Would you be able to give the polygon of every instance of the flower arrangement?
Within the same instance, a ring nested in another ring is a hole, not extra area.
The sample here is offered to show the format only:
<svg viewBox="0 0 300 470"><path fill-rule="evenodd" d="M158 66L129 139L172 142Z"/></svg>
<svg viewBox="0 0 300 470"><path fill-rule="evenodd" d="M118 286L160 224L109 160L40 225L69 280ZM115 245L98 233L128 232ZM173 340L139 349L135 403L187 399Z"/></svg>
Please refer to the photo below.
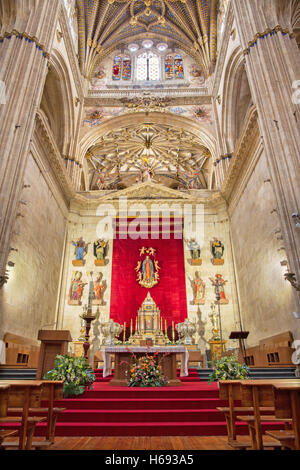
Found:
<svg viewBox="0 0 300 470"><path fill-rule="evenodd" d="M249 375L249 368L244 364L240 364L235 355L225 356L218 360L213 361L212 364L214 369L213 373L209 377L208 383L210 384L214 381L225 380L237 380L246 379Z"/></svg>
<svg viewBox="0 0 300 470"><path fill-rule="evenodd" d="M63 355L57 355L54 364L54 368L45 374L44 379L47 380L64 380L63 393L64 397L66 397L83 394L86 386L92 384L95 380L95 375L92 369L87 362L84 356L78 357Z"/></svg>
<svg viewBox="0 0 300 470"><path fill-rule="evenodd" d="M163 375L162 370L161 362L164 356L162 356L159 360L157 352L153 355L145 354L147 355L137 358L133 353L134 362L129 364L127 363L129 367L129 376L128 387L161 387L167 385L167 378Z"/></svg>

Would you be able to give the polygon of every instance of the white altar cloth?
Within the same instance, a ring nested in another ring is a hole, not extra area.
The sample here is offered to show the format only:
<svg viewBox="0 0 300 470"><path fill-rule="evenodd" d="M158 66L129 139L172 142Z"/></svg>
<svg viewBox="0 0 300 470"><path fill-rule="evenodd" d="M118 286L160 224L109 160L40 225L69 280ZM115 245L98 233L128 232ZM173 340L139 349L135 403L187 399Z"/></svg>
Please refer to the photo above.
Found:
<svg viewBox="0 0 300 470"><path fill-rule="evenodd" d="M188 349L184 347L180 346L154 346L150 347L138 346L109 346L104 348L104 352L103 357L104 361L103 372L103 378L111 374L111 357L113 353L120 352L124 352L129 351L135 353L139 353L154 354L155 352L166 353L171 353L181 354L181 360L180 377L188 376L188 360L189 356Z"/></svg>

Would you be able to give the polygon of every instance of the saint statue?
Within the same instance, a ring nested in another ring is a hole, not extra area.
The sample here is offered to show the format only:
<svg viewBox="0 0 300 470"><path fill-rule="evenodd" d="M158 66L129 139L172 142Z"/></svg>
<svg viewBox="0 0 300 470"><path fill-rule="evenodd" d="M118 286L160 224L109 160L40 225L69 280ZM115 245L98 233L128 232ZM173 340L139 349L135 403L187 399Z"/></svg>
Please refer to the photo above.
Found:
<svg viewBox="0 0 300 470"><path fill-rule="evenodd" d="M192 260L196 260L200 259L200 257L201 251L200 246L195 239L196 238L191 238L190 240L186 240L186 242L191 254Z"/></svg>
<svg viewBox="0 0 300 470"><path fill-rule="evenodd" d="M146 288L150 288L157 284L159 280L159 276L158 272L160 268L158 264L158 260L152 260L149 255L154 256L155 252L155 249L151 248L142 247L139 251L140 251L140 256L147 254L143 262L139 260L135 269L137 273L137 280L139 284Z"/></svg>
<svg viewBox="0 0 300 470"><path fill-rule="evenodd" d="M201 277L200 278L200 273L197 271L195 274L195 278L190 280L193 288L194 296L194 305L200 305L205 303L205 284Z"/></svg>
<svg viewBox="0 0 300 470"><path fill-rule="evenodd" d="M102 280L102 273L98 273L97 277L93 284L93 301L92 303L96 305L102 305L103 303L103 298L102 298L104 290L105 290L106 286L105 282L103 281Z"/></svg>
<svg viewBox="0 0 300 470"><path fill-rule="evenodd" d="M71 282L71 286L69 292L69 304L72 305L80 305L81 299L83 293L83 289L86 284L87 283L83 283L82 278L82 274L80 271L76 271Z"/></svg>
<svg viewBox="0 0 300 470"><path fill-rule="evenodd" d="M229 301L226 297L224 288L225 284L229 281L223 279L223 276L220 274L216 274L215 279L211 278L210 279L212 283L215 287L216 297L217 298L216 303L223 304L227 304L230 302Z"/></svg>
<svg viewBox="0 0 300 470"><path fill-rule="evenodd" d="M214 237L210 244L211 244L211 250L213 257L213 261L212 259L213 264L223 264L224 262L223 258L224 250L224 246L222 242L216 238Z"/></svg>
<svg viewBox="0 0 300 470"><path fill-rule="evenodd" d="M142 267L143 277L143 281L152 281L154 278L154 268L152 260L148 257L148 254L143 262Z"/></svg>
<svg viewBox="0 0 300 470"><path fill-rule="evenodd" d="M84 257L87 253L88 245L88 243L85 243L85 242L81 236L76 242L72 241L72 245L75 246L75 252L76 260L72 260L76 262L73 262L74 265L83 265L84 261Z"/></svg>
<svg viewBox="0 0 300 470"><path fill-rule="evenodd" d="M107 254L108 247L108 243L106 240L102 239L98 239L94 244L94 255L96 258L96 260L95 261L104 261L105 258ZM95 262L96 265L97 263ZM103 264L102 262L101 265Z"/></svg>

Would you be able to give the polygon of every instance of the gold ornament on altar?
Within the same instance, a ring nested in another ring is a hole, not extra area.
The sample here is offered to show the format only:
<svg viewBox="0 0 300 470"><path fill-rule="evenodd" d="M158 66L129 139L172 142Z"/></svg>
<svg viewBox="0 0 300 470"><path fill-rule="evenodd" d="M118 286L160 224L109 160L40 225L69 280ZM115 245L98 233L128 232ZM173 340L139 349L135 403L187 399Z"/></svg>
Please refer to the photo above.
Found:
<svg viewBox="0 0 300 470"><path fill-rule="evenodd" d="M151 247L150 248L142 247L140 250L140 257L145 256L144 260L139 260L135 269L137 273L137 282L142 286L146 288L151 288L157 284L159 280L159 276L158 272L160 268L158 264L158 261L154 259L155 254L156 250Z"/></svg>

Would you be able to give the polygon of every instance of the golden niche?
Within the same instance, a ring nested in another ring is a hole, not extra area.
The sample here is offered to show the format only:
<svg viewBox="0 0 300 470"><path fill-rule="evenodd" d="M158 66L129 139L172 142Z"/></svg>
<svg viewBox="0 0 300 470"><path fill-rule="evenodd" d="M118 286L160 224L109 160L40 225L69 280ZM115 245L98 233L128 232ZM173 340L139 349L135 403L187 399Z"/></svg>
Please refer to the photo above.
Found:
<svg viewBox="0 0 300 470"><path fill-rule="evenodd" d="M136 318L135 332L134 337L134 343L139 343L144 340L152 340L153 344L165 344L166 340L163 331L163 321L161 316L160 309L156 305L149 292L146 297L138 311L138 314Z"/></svg>

